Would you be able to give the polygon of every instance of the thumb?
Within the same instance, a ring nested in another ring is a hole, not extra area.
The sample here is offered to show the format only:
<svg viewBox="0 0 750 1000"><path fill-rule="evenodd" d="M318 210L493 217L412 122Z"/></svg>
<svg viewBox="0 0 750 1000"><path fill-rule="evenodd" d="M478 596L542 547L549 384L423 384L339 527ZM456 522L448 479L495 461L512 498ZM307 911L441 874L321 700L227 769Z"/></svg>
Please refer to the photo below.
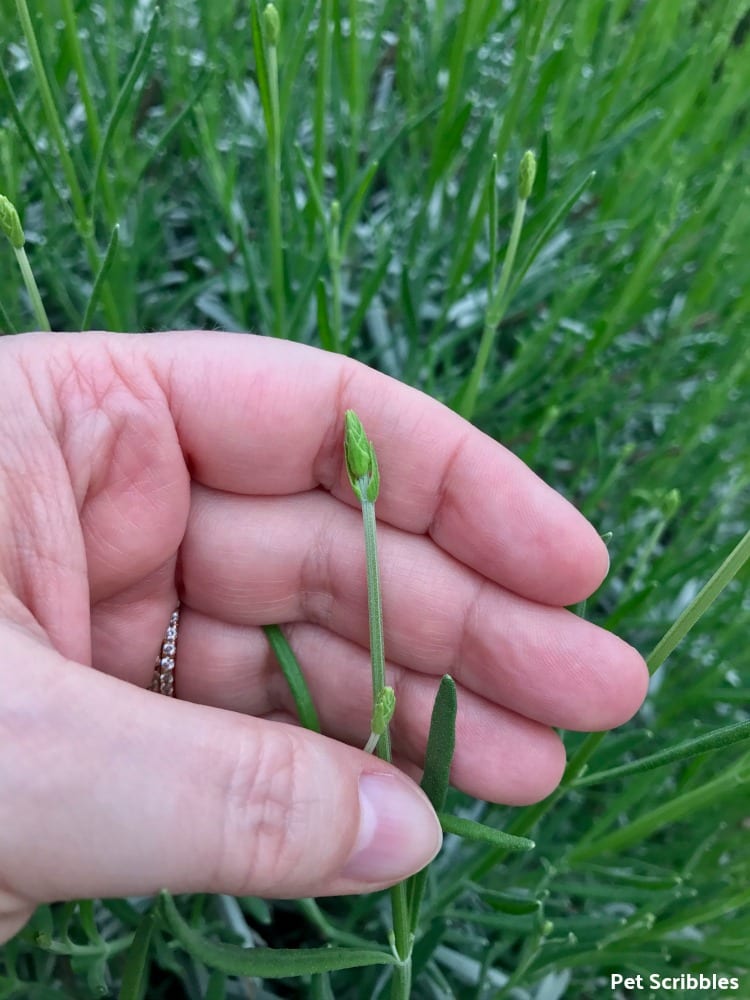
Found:
<svg viewBox="0 0 750 1000"><path fill-rule="evenodd" d="M438 851L442 837L438 821L423 791L394 767L362 752L301 728L164 698L70 661L18 630L0 628L4 677L14 677L0 701L0 795L15 823L0 828L0 886L29 904L60 899L148 894L165 887L173 892L216 892L284 898L365 892L391 885L426 865Z"/></svg>

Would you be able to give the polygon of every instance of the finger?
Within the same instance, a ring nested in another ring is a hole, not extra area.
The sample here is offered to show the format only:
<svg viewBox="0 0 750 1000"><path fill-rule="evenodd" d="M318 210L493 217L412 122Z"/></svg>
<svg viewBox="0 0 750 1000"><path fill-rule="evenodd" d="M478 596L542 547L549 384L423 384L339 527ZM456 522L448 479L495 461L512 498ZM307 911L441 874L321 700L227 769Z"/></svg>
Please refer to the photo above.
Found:
<svg viewBox="0 0 750 1000"><path fill-rule="evenodd" d="M466 793L482 799L514 805L530 804L548 796L560 781L566 757L558 736L549 729L459 686L455 753L451 776L452 783ZM218 622L183 607L178 662L178 697L258 716L284 718L295 712L293 697L261 629ZM325 734L362 747L369 737L372 706L370 657L366 650L319 627L297 623L283 629L302 668ZM439 681L388 662L386 681L396 692L396 710L391 727L394 752L418 770L423 766L432 709Z"/></svg>
<svg viewBox="0 0 750 1000"><path fill-rule="evenodd" d="M379 517L406 531L429 534L439 546L479 572L528 597L553 604L568 604L584 598L599 585L608 567L606 548L590 524L561 496L541 481L515 456L442 405L414 389L351 360L300 345L243 335L200 332L139 337L136 342L111 341L110 347L147 362L163 386L194 478L208 486L236 493L274 495L302 492L321 485L349 503L354 503L344 469L342 439L344 412L351 407L359 414L377 452L381 473Z"/></svg>
<svg viewBox="0 0 750 1000"><path fill-rule="evenodd" d="M0 882L9 893L27 901L152 893L164 887L173 892L211 892L278 897L296 897L369 891L395 882L425 865L435 855L441 840L439 824L424 794L395 768L354 749L305 730L160 697L49 653L27 636L3 634L5 660L18 679L2 696L5 766L0 773L0 798L15 821L0 827ZM49 831L45 851L39 851L39 830Z"/></svg>
<svg viewBox="0 0 750 1000"><path fill-rule="evenodd" d="M623 723L637 710L644 697L649 674L640 655L624 641L562 609L536 604L486 580L447 555L430 540L382 524L378 534L386 654L391 661L435 677L450 672L470 691L545 724L583 730L606 729ZM309 620L365 647L368 642L368 609L361 518L320 490L281 500L237 497L196 486L181 554L186 603L206 615L243 625ZM337 681L344 681L345 663L338 659Z"/></svg>

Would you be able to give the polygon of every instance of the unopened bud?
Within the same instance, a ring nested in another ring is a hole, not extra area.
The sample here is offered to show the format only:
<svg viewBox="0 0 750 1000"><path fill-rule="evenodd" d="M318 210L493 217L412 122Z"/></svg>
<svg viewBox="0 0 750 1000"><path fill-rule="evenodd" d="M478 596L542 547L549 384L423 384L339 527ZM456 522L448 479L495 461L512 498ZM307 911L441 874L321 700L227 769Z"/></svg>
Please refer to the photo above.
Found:
<svg viewBox="0 0 750 1000"><path fill-rule="evenodd" d="M379 472L373 444L367 438L361 421L353 410L347 410L345 416L345 457L348 476L353 490L360 500L374 502L377 498L379 487ZM364 479L365 483L360 482Z"/></svg>
<svg viewBox="0 0 750 1000"><path fill-rule="evenodd" d="M373 734L380 736L384 733L391 720L395 710L396 699L394 689L389 686L385 686L380 692L377 697L374 709L371 725L371 729Z"/></svg>
<svg viewBox="0 0 750 1000"><path fill-rule="evenodd" d="M24 246L25 241L25 237L18 213L12 202L5 195L0 195L0 228L10 242L14 249L19 250Z"/></svg>
<svg viewBox="0 0 750 1000"><path fill-rule="evenodd" d="M536 158L534 154L531 150L527 150L523 155L519 168L518 185L518 194L520 199L525 201L530 197L534 183L536 171Z"/></svg>
<svg viewBox="0 0 750 1000"><path fill-rule="evenodd" d="M662 502L662 508L663 514L666 519L671 519L677 512L680 506L681 498L679 489L671 489L664 495Z"/></svg>
<svg viewBox="0 0 750 1000"><path fill-rule="evenodd" d="M268 3L265 7L262 14L264 27L268 44L272 46L277 46L280 33L280 20L277 8L274 4Z"/></svg>

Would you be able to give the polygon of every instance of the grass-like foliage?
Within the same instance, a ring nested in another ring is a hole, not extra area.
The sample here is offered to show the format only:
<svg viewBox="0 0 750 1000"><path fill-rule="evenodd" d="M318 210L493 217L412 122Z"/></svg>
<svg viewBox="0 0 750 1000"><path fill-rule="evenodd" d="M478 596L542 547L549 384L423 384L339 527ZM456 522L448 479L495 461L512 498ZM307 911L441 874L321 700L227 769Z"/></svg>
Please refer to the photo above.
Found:
<svg viewBox="0 0 750 1000"><path fill-rule="evenodd" d="M402 945L408 948L412 997L576 997L608 994L608 972L736 974L750 993L750 927L748 566L750 239L748 116L750 23L743 2L433 0L279 0L278 9L257 3L114 1L33 3L0 5L0 225L0 325L6 333L50 325L54 329L204 327L257 330L348 353L449 403L508 446L609 533L612 568L606 584L578 613L620 633L648 656L654 683L638 717L615 734L565 735L569 764L561 789L543 803L522 810L478 803L449 790L441 811L451 835L428 873L404 887L392 916L383 896L278 902L227 897L89 902L43 907L0 957L0 997L168 996L360 998L407 992ZM451 710L450 681L442 682L430 783L442 794ZM299 669L279 633L271 633L302 714L315 723ZM377 753L388 749L386 697L381 704ZM498 839L472 841L479 824L493 827Z"/></svg>

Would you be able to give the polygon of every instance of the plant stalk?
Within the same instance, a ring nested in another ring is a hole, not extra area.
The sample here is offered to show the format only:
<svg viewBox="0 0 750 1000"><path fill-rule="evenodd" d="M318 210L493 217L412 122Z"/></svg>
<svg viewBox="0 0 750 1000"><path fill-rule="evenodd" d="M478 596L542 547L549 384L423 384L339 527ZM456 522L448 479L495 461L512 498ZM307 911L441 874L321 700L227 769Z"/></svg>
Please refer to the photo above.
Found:
<svg viewBox="0 0 750 1000"><path fill-rule="evenodd" d="M374 502L362 498L361 502L365 537L371 658L373 697L373 706L385 686L385 669L382 604L379 569L377 554L376 523ZM402 882L391 888L390 893L392 913L394 947L401 964L394 967L391 995L392 1000L408 1000L411 988L411 955L413 939L410 933L406 883ZM376 751L380 758L390 763L392 758L389 729L387 725L377 744ZM370 480L368 476L361 476L358 481L361 498L366 497Z"/></svg>
<svg viewBox="0 0 750 1000"><path fill-rule="evenodd" d="M274 334L280 338L284 336L285 328L285 292L283 237L281 205L281 129L278 74L278 48L275 40L269 42L267 52L268 82L271 116L269 142L268 175L269 219L271 247L271 272L272 294L274 306Z"/></svg>
<svg viewBox="0 0 750 1000"><path fill-rule="evenodd" d="M45 308L24 247L14 249L26 289L29 296L39 329L45 331L51 331L51 326Z"/></svg>
<svg viewBox="0 0 750 1000"><path fill-rule="evenodd" d="M508 305L507 291L519 244L528 199L519 197L516 203L509 242L498 282L494 291L490 291L491 298L486 312L483 331L475 361L458 407L459 412L466 420L471 420L475 410L481 381L487 366L499 327Z"/></svg>

